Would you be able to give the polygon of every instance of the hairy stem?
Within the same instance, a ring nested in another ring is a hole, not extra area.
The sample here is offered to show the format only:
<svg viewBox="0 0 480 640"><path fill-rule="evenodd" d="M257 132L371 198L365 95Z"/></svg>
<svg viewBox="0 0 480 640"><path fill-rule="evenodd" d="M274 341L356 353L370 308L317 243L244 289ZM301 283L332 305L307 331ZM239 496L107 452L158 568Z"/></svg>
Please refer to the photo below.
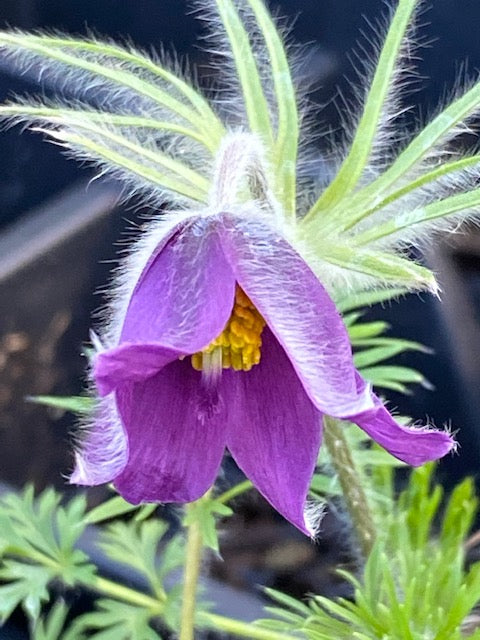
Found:
<svg viewBox="0 0 480 640"><path fill-rule="evenodd" d="M196 601L197 590L203 554L203 539L199 521L195 518L188 524L187 535L187 541L184 568L184 579L180 628L179 640L194 640ZM186 508L193 509L196 503L193 503ZM209 491L201 500L208 499Z"/></svg>
<svg viewBox="0 0 480 640"><path fill-rule="evenodd" d="M338 421L325 415L324 420L324 441L329 453L332 464L338 476L344 499L352 521L358 541L366 559L370 553L376 538L376 530L373 517L362 483L361 479L351 454L350 448L344 434L341 426Z"/></svg>
<svg viewBox="0 0 480 640"><path fill-rule="evenodd" d="M210 628L218 631L222 631L236 636L253 640L295 640L298 636L294 637L290 635L277 632L249 623L210 613L207 613L202 616Z"/></svg>

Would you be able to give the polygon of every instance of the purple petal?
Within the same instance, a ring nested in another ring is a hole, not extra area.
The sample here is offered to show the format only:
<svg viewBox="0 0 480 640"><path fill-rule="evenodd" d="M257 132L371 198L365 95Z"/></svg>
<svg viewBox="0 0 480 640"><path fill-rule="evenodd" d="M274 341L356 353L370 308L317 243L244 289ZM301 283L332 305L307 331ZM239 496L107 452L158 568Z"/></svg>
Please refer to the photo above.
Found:
<svg viewBox="0 0 480 640"><path fill-rule="evenodd" d="M213 484L221 462L225 446L226 410L221 398L212 390L206 389L201 382L201 374L193 369L189 360L172 362L153 377L138 383L124 385L117 390L116 394L118 410L127 434L129 455L127 464L122 472L115 480L115 486L125 499L135 504L146 501L163 502L187 502L199 498Z"/></svg>
<svg viewBox="0 0 480 640"><path fill-rule="evenodd" d="M127 460L127 447L125 434L117 412L113 396L106 398L102 398L98 403L89 423L85 424L81 444L75 455L75 468L70 478L70 483L90 486L97 485L112 481L123 469Z"/></svg>
<svg viewBox="0 0 480 640"><path fill-rule="evenodd" d="M369 392L357 392L350 342L345 326L333 302L322 285L303 259L280 234L259 220L224 214L219 228L225 253L230 261L236 279L258 309L282 346L301 380L305 390L319 411L334 416L363 411L373 406Z"/></svg>
<svg viewBox="0 0 480 640"><path fill-rule="evenodd" d="M178 358L181 354L177 351L165 348L157 344L134 344L124 343L119 347L101 352L96 355L94 360L93 373L99 393L103 396L110 393L125 382L137 382L156 374L165 366Z"/></svg>
<svg viewBox="0 0 480 640"><path fill-rule="evenodd" d="M405 427L396 422L379 398L371 393L376 407L372 409L353 416L345 416L364 430L374 440L395 457L412 466L419 466L425 463L442 457L455 448L455 441L447 432L424 428L413 428ZM368 388L368 386L358 373L357 375L357 384L359 388Z"/></svg>
<svg viewBox="0 0 480 640"><path fill-rule="evenodd" d="M202 349L222 332L233 307L235 281L232 271L226 260L217 234L211 230L212 226L206 219L199 217L176 231L152 258L140 278L131 297L124 321L120 342L156 343L184 354L192 354Z"/></svg>
<svg viewBox="0 0 480 640"><path fill-rule="evenodd" d="M255 366L248 372L225 372L221 381L229 411L227 446L239 466L256 487L278 512L306 534L311 535L312 531L306 522L304 513L307 493L314 470L321 441L321 424L320 415L306 394L289 360L281 347L269 330L265 328L262 358L259 365Z"/></svg>
<svg viewBox="0 0 480 640"><path fill-rule="evenodd" d="M446 432L423 428L411 428L405 427L396 422L380 400L374 395L376 405L374 409L349 418L366 432L374 440L395 457L412 466L419 466L429 461L443 457L455 447L455 440Z"/></svg>

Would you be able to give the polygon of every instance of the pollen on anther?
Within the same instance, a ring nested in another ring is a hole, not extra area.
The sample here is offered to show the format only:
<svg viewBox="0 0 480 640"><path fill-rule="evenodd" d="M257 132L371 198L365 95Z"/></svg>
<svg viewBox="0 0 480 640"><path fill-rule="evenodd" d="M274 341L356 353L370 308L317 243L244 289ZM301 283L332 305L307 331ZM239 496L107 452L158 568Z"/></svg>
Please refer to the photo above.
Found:
<svg viewBox="0 0 480 640"><path fill-rule="evenodd" d="M192 367L197 370L204 371L206 363L211 364L211 354L221 348L221 365L223 369L231 368L238 371L249 371L252 367L260 362L262 341L261 335L266 322L243 290L237 284L233 307L230 317L222 333L200 352L193 354L191 358Z"/></svg>

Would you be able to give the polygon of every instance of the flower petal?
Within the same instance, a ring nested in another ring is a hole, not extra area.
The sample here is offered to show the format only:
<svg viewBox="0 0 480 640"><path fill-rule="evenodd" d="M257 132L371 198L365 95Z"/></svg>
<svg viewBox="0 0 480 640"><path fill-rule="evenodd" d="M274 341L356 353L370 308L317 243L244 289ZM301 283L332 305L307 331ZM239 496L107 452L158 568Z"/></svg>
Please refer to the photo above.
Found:
<svg viewBox="0 0 480 640"><path fill-rule="evenodd" d="M225 434L226 410L221 398L211 389L206 389L201 382L201 374L193 369L189 360L171 362L160 372L144 381L120 386L116 393L118 411L127 434L128 444L128 461L123 471L115 480L115 486L125 499L135 504L146 501L161 502L187 502L199 498L213 484L221 462L225 446Z"/></svg>
<svg viewBox="0 0 480 640"><path fill-rule="evenodd" d="M306 522L304 513L307 494L317 459L321 438L321 424L320 415L306 394L289 360L278 342L269 330L264 330L262 361L248 372L224 372L222 379L223 394L229 407L227 446L238 465L257 488L280 514L309 536L314 532Z"/></svg>
<svg viewBox="0 0 480 640"><path fill-rule="evenodd" d="M424 428L415 428L402 426L392 417L378 397L374 396L376 405L374 409L349 418L367 433L373 439L395 457L412 466L419 466L425 463L442 457L455 448L455 441L447 432Z"/></svg>
<svg viewBox="0 0 480 640"><path fill-rule="evenodd" d="M212 225L206 218L197 217L175 231L168 241L162 245L158 253L153 255L143 272L131 296L121 333L120 342L156 343L184 354L192 354L202 349L221 333L229 317L233 305L235 281L231 268L226 260L217 234L212 231Z"/></svg>
<svg viewBox="0 0 480 640"><path fill-rule="evenodd" d="M319 411L334 416L350 413L355 413L374 407L369 392L357 391L350 341L341 317L328 293L303 259L279 233L258 219L222 214L222 224L218 227L225 253L229 260L236 279L258 309L284 349L302 382L306 392Z"/></svg>
<svg viewBox="0 0 480 640"><path fill-rule="evenodd" d="M86 485L90 486L97 485L112 481L123 469L127 461L127 446L125 434L116 409L113 396L99 400L89 422L84 426L80 444L75 456L75 468L70 478L72 484Z"/></svg>
<svg viewBox="0 0 480 640"><path fill-rule="evenodd" d="M455 448L455 441L447 432L424 428L415 428L402 426L393 418L380 399L372 392L375 408L359 414L344 417L355 423L379 444L395 457L412 466L419 466L425 463L442 457ZM362 388L368 388L367 384L357 373L357 387Z"/></svg>
<svg viewBox="0 0 480 640"><path fill-rule="evenodd" d="M137 382L156 374L165 366L179 357L180 352L165 348L157 344L137 344L125 343L116 348L100 352L94 357L93 374L99 393L103 396L110 393L125 382Z"/></svg>

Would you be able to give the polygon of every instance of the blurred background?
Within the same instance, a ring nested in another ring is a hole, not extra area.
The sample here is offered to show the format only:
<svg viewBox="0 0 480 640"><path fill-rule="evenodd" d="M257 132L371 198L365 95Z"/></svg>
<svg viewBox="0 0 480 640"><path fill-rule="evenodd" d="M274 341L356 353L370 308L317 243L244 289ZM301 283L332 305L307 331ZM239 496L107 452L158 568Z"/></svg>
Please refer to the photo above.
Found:
<svg viewBox="0 0 480 640"><path fill-rule="evenodd" d="M71 395L81 393L85 364L81 349L87 341L91 315L101 304L99 292L106 284L124 231L136 216L132 206L117 205L119 187L111 182L89 182L94 173L64 158L58 148L44 142L40 136L14 128L1 134L0 142L0 481L18 486L31 481L40 489L50 483L69 491L64 479L71 467L70 433L73 416L25 402L25 396L39 394ZM427 296L413 297L368 313L391 321L393 334L421 341L435 350L435 356L405 354L398 362L421 369L436 389L417 388L411 397L390 395L392 405L422 421L427 416L439 426L447 422L459 430L460 456L442 462L442 472L452 480L469 473L479 476L480 454L480 239L474 229L447 245L441 244L425 258L440 274L444 305ZM161 45L188 57L208 74L207 59L197 44L203 29L184 0L1 0L0 5L0 27L55 30L78 35L92 32L155 48ZM286 17L294 38L305 46L301 77L315 89L313 98L320 105L319 126L333 131L339 128L340 119L336 95L352 96L351 80L355 78L351 56L362 31L371 34L371 24L389 13L383 0L271 0L271 9ZM408 99L412 107L406 118L406 127L426 119L454 88L459 77L474 76L480 65L480 5L477 0L432 0L430 8L421 14L419 76ZM270 583L283 589L282 576L292 573L287 561L278 561L282 554L270 554L270 568L247 549L231 572L247 572L246 583ZM297 583L298 591L320 589L310 574L311 552L307 544L282 556L305 568ZM13 78L0 60L0 101L14 94L39 90L23 78ZM246 506L243 516L245 522L272 517L266 506L258 500L254 508ZM252 536L269 550L277 543L262 523ZM238 539L230 550L238 559ZM324 548L328 548L329 526L327 522ZM224 555L230 555L227 541Z"/></svg>

